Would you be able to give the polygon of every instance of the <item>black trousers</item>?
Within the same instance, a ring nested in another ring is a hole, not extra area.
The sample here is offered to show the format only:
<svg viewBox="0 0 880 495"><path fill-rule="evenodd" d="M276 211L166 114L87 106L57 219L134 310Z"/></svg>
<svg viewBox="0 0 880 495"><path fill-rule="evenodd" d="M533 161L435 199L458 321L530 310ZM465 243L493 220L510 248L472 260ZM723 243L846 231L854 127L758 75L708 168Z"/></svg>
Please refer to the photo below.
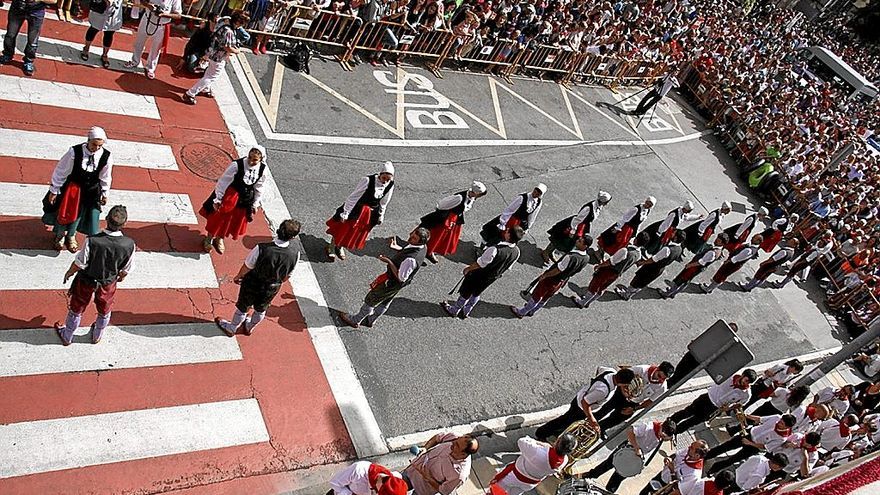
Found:
<svg viewBox="0 0 880 495"><path fill-rule="evenodd" d="M752 446L743 444L743 440L747 437L741 435L737 435L725 442L709 450L705 458L706 460L714 458L724 453L737 449L740 449L736 453L714 463L708 473L712 475L722 470L747 459L752 456L761 452L760 450Z"/></svg>
<svg viewBox="0 0 880 495"><path fill-rule="evenodd" d="M612 493L616 493L618 488L625 479L626 478L622 476L614 469L613 462L613 454L609 456L602 462L587 472L585 475L588 478L596 479L612 469L613 471L608 482L604 488Z"/></svg>
<svg viewBox="0 0 880 495"><path fill-rule="evenodd" d="M708 393L704 393L683 409L673 414L670 418L677 423L677 433L681 433L690 429L699 423L706 421L717 408L709 398Z"/></svg>
<svg viewBox="0 0 880 495"><path fill-rule="evenodd" d="M628 407L636 408L638 404L627 399L618 387L610 398L594 415L603 431L607 432L611 428L625 422L632 414L626 415L621 410Z"/></svg>
<svg viewBox="0 0 880 495"><path fill-rule="evenodd" d="M645 114L648 110L659 102L662 97L659 91L655 88L650 90L647 94L639 103L633 113L636 115L641 115Z"/></svg>
<svg viewBox="0 0 880 495"><path fill-rule="evenodd" d="M562 415L550 421L538 428L535 432L535 436L537 440L545 441L551 436L557 436L573 423L577 421L585 419L586 415L580 407L576 398L572 400L569 410Z"/></svg>
<svg viewBox="0 0 880 495"><path fill-rule="evenodd" d="M765 384L763 380L759 380L751 386L751 395L749 401L745 404L744 408L747 408L756 402L761 399L760 395L770 388L770 387Z"/></svg>
<svg viewBox="0 0 880 495"><path fill-rule="evenodd" d="M762 404L755 409L751 414L757 416L766 416L778 414L784 414L784 411L780 411L772 404L770 400L768 400Z"/></svg>
<svg viewBox="0 0 880 495"><path fill-rule="evenodd" d="M679 382L699 365L699 363L690 351L687 351L675 367L675 370L672 376L668 380L668 387L672 387Z"/></svg>

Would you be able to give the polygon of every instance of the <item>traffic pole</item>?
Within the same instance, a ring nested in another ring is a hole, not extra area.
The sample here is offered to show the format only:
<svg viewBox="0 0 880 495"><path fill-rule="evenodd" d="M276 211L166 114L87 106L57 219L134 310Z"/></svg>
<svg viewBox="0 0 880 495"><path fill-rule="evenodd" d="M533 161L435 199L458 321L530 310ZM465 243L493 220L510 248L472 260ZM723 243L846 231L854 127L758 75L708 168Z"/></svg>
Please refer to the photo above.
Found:
<svg viewBox="0 0 880 495"><path fill-rule="evenodd" d="M865 332L840 349L837 353L831 355L794 383L793 387L805 385L810 386L842 364L880 335L880 316L877 316L869 323Z"/></svg>

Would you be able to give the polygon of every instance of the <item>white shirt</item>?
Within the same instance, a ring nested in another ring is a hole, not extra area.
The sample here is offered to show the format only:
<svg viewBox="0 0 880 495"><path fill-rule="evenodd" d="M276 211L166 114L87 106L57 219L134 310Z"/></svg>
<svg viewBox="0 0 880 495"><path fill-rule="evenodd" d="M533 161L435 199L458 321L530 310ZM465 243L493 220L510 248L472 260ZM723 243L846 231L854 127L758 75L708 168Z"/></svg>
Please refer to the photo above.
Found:
<svg viewBox="0 0 880 495"><path fill-rule="evenodd" d="M865 371L868 376L873 376L880 373L880 355L875 354L870 357L868 361L865 365Z"/></svg>
<svg viewBox="0 0 880 495"><path fill-rule="evenodd" d="M616 230L621 230L624 225L631 220L638 214L640 222L644 221L650 213L651 209L642 207L640 215L639 213L640 207L639 209L640 204L632 207L626 211L621 219L615 226Z"/></svg>
<svg viewBox="0 0 880 495"><path fill-rule="evenodd" d="M794 415L797 421L793 429L797 434L804 434L816 430L821 423L819 420L812 420L806 413L807 405L803 404L791 410L791 414Z"/></svg>
<svg viewBox="0 0 880 495"><path fill-rule="evenodd" d="M696 478L679 483L679 490L682 495L705 495L705 487L708 482L713 481L711 478Z"/></svg>
<svg viewBox="0 0 880 495"><path fill-rule="evenodd" d="M169 14L173 13L178 14L182 14L182 4L181 0L149 0L147 3L158 6L161 13ZM164 25L170 23L171 19L166 17L158 18L159 25Z"/></svg>
<svg viewBox="0 0 880 495"><path fill-rule="evenodd" d="M660 96L665 96L674 88L678 87L680 84L676 77L670 73L664 80L659 92Z"/></svg>
<svg viewBox="0 0 880 495"><path fill-rule="evenodd" d="M60 190L66 180L73 170L74 162L74 150L71 146L58 162L53 172L50 184L50 192L54 194L60 194ZM103 147L93 154L89 151L86 142L80 145L83 151L82 169L88 172L94 172L97 168L101 158L106 151ZM110 189L112 180L113 154L109 155L106 166L99 172L98 177L101 188L102 194L107 195Z"/></svg>
<svg viewBox="0 0 880 495"><path fill-rule="evenodd" d="M826 242L821 244L817 244L815 249L811 251L807 254L806 261L811 262L822 256L824 256L830 252L834 245L833 240L829 240Z"/></svg>
<svg viewBox="0 0 880 495"><path fill-rule="evenodd" d="M790 408L787 402L787 400L790 395L791 391L784 387L777 387L770 398L770 402L773 407L782 412L787 412Z"/></svg>
<svg viewBox="0 0 880 495"><path fill-rule="evenodd" d="M845 436L841 436L840 431L840 422L835 419L829 419L822 422L819 426L817 431L819 431L821 435L821 441L820 446L827 451L831 451L845 447L849 443L852 438L851 433Z"/></svg>
<svg viewBox="0 0 880 495"><path fill-rule="evenodd" d="M799 472L803 461L803 453L804 449L800 447L803 438L803 434L795 434L788 439L798 447L787 447L780 451L787 456L788 462L784 469L785 472L791 474ZM811 452L807 452L808 470L808 474L813 468L820 458L817 449Z"/></svg>
<svg viewBox="0 0 880 495"><path fill-rule="evenodd" d="M643 422L632 425L632 429L639 448L644 455L647 455L660 445L661 441L655 433L653 422Z"/></svg>
<svg viewBox="0 0 880 495"><path fill-rule="evenodd" d="M782 415L776 414L762 417L759 424L753 427L750 434L752 441L764 445L764 450L771 452L777 452L781 450L783 444L788 439L790 435L782 436L774 430Z"/></svg>
<svg viewBox="0 0 880 495"><path fill-rule="evenodd" d="M683 222L685 222L699 219L701 217L697 214L683 212L681 207L669 212L667 216L660 225L657 232L661 235L667 231L672 225L676 216L680 216L679 225Z"/></svg>
<svg viewBox="0 0 880 495"><path fill-rule="evenodd" d="M708 251L701 256L697 261L698 264L704 267L709 265L713 263L718 255L714 249Z"/></svg>
<svg viewBox="0 0 880 495"><path fill-rule="evenodd" d="M830 386L822 389L816 395L818 399L816 402L820 404L825 404L832 408L836 412L838 416L843 416L849 408L850 404L848 400L843 400L833 395L837 392L836 388Z"/></svg>
<svg viewBox="0 0 880 495"><path fill-rule="evenodd" d="M583 206L570 222L570 228L575 231L579 225L586 219L595 204L594 220L599 214L604 206L597 201L593 202L590 202ZM585 233L589 233L587 230Z"/></svg>
<svg viewBox="0 0 880 495"><path fill-rule="evenodd" d="M520 454L515 463L516 469L522 474L534 480L541 480L558 472L550 464L549 454L552 446L547 443L538 441L530 437L526 436L518 439L517 444ZM561 466L565 466L567 462L567 458L563 458Z"/></svg>
<svg viewBox="0 0 880 495"><path fill-rule="evenodd" d="M437 203L436 210L450 210L460 205L463 198L458 194L454 194L443 198ZM464 212L469 211L472 207L476 198L467 194L464 203Z"/></svg>
<svg viewBox="0 0 880 495"><path fill-rule="evenodd" d="M734 377L732 376L723 383L712 385L708 391L708 395L711 402L717 407L739 403L744 404L750 399L750 390L744 390L734 387L733 382Z"/></svg>
<svg viewBox="0 0 880 495"><path fill-rule="evenodd" d="M735 255L731 256L729 260L732 263L741 263L752 259L754 255L758 252L759 246L749 244L743 248L740 252Z"/></svg>
<svg viewBox="0 0 880 495"><path fill-rule="evenodd" d="M369 483L368 472L371 465L370 461L358 461L338 472L331 478L329 483L335 494L336 495L371 495L372 489Z"/></svg>
<svg viewBox="0 0 880 495"><path fill-rule="evenodd" d="M506 225L509 220L522 204L522 195L518 195L505 209L499 217L499 226L501 229L506 228ZM542 203L529 192L526 199L526 212L531 215L537 215L541 207Z"/></svg>
<svg viewBox="0 0 880 495"><path fill-rule="evenodd" d="M762 377L762 381L769 386L780 386L785 385L795 376L789 373L789 367L782 363L770 367L767 371L770 375L769 378L766 374Z"/></svg>
<svg viewBox="0 0 880 495"><path fill-rule="evenodd" d="M747 216L736 231L734 235L737 238L741 237L744 233L748 231L754 227L757 217L755 214Z"/></svg>
<svg viewBox="0 0 880 495"><path fill-rule="evenodd" d="M773 261L781 261L784 259L789 258L793 255L794 249L790 247L781 247L774 252L769 258Z"/></svg>
<svg viewBox="0 0 880 495"><path fill-rule="evenodd" d="M692 467L685 463L688 451L688 447L686 447L679 450L675 453L674 464L673 468L676 474L676 478L683 486L697 479L702 475L702 470ZM661 474L661 478L665 484L671 482L671 473L665 466Z"/></svg>
<svg viewBox="0 0 880 495"><path fill-rule="evenodd" d="M716 216L720 222L722 214L719 210L712 210L707 216L697 227L698 233L702 236L712 223L718 223L715 222Z"/></svg>
<svg viewBox="0 0 880 495"><path fill-rule="evenodd" d="M570 254L566 254L557 264L557 268L561 271L563 271L567 269L570 262L571 258ZM585 256L586 256L586 252L575 249L571 252Z"/></svg>
<svg viewBox="0 0 880 495"><path fill-rule="evenodd" d="M659 251L650 258L654 262L658 262L663 260L667 258L671 255L671 250L669 246L663 246ZM676 245L674 242L670 244Z"/></svg>
<svg viewBox="0 0 880 495"><path fill-rule="evenodd" d="M360 179L355 188L346 200L343 206L342 218L347 220L355 205L367 190L369 183L369 177L364 176ZM385 210L392 196L394 188L392 187L383 198L382 195L385 190L392 181L382 183L377 177L375 181L374 194L374 198L380 198L378 209L379 219L380 222L384 220L384 216Z"/></svg>
<svg viewBox="0 0 880 495"><path fill-rule="evenodd" d="M246 157L245 159L243 178L243 183L254 186L254 208L258 208L261 204L261 196L266 176L265 171L261 178L259 172L262 162L258 162L255 166L250 166ZM218 180L215 189L216 203L221 203L226 191L233 181L238 169L237 161L232 161Z"/></svg>
<svg viewBox="0 0 880 495"><path fill-rule="evenodd" d="M417 266L416 259L412 257L408 257L403 260L398 268L398 277L401 282L406 282L411 276ZM423 248L425 246L415 246L408 243L403 249L403 250L415 247Z"/></svg>
<svg viewBox="0 0 880 495"><path fill-rule="evenodd" d="M614 265L618 264L624 261L627 257L628 251L628 247L623 247L614 253L610 259L610 264Z"/></svg>
<svg viewBox="0 0 880 495"><path fill-rule="evenodd" d="M259 245L253 248L248 254L245 259L244 263L249 269L253 269L255 267L259 254ZM278 239L274 239L273 241L276 246L280 247L285 248L289 246L289 241L282 241ZM295 264L299 263L301 253L297 252L297 258Z"/></svg>
<svg viewBox="0 0 880 495"><path fill-rule="evenodd" d="M638 365L631 368L633 372L640 376L642 378L644 385L642 393L638 396L631 399L631 402L640 403L646 400L655 400L665 392L667 388L666 380L660 383L652 383L648 374L650 367L649 365Z"/></svg>
<svg viewBox="0 0 880 495"><path fill-rule="evenodd" d="M762 484L771 471L769 461L765 455L758 454L749 458L736 469L735 474L736 484L745 491L753 489Z"/></svg>
<svg viewBox="0 0 880 495"><path fill-rule="evenodd" d="M613 383L613 377L616 371L612 368L604 367L597 368L597 376L611 370L603 379L591 384L587 384L578 391L577 396L578 405L582 407L582 403L585 401L594 409L601 407L604 403L608 401L616 387Z"/></svg>
<svg viewBox="0 0 880 495"><path fill-rule="evenodd" d="M81 249L76 254L74 258L74 263L81 269L87 269L90 252L90 248L89 237L87 237ZM119 271L127 273L131 271L134 256L130 256L128 261L124 267ZM104 229L103 232L110 236L118 237L123 235L121 231L111 231Z"/></svg>
<svg viewBox="0 0 880 495"><path fill-rule="evenodd" d="M476 261L479 267L484 268L494 261L497 254L498 250L496 246L490 246L483 253ZM513 244L506 242L501 241L496 245L499 246L513 246ZM518 252L517 257L514 261L514 263L519 256Z"/></svg>

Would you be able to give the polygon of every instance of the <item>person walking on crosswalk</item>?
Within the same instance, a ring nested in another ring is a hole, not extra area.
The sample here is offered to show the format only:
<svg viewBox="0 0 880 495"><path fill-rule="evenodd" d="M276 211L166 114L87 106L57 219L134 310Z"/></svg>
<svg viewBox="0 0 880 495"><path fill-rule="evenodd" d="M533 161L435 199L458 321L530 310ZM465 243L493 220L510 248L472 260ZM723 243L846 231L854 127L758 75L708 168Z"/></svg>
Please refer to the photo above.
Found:
<svg viewBox="0 0 880 495"><path fill-rule="evenodd" d="M69 290L69 309L65 324L55 323L54 328L64 347L71 344L74 332L79 326L84 311L93 298L98 313L96 320L91 326L91 343L97 344L109 323L117 285L131 272L133 255L136 247L134 240L122 234L122 229L127 221L127 208L121 204L111 208L106 217L106 228L102 232L87 238L81 250L77 252L75 257L64 277L64 283L75 277Z"/></svg>
<svg viewBox="0 0 880 495"><path fill-rule="evenodd" d="M89 236L98 234L100 207L106 203L112 180L113 160L110 151L104 147L107 137L103 127L93 127L89 130L87 142L71 147L57 163L51 178L49 190L43 201L43 223L52 227L55 235L54 248L59 251L66 249L75 253L79 247L75 237L77 231Z"/></svg>
<svg viewBox="0 0 880 495"><path fill-rule="evenodd" d="M232 15L229 22L221 24L216 28L211 38L211 43L206 55L208 64L203 75L183 96L183 101L188 104L195 105L197 96L201 94L208 97L212 97L212 85L220 76L230 55L238 54L240 50L237 32L249 22L248 14L236 10Z"/></svg>
<svg viewBox="0 0 880 495"><path fill-rule="evenodd" d="M6 31L3 41L3 52L0 56L0 65L8 64L12 61L16 45L16 39L23 25L27 21L27 40L24 51L23 64L23 72L30 77L35 71L35 61L41 29L44 19L46 5L54 5L57 0L16 0L11 3L8 15Z"/></svg>
<svg viewBox="0 0 880 495"><path fill-rule="evenodd" d="M246 156L231 162L218 181L213 192L203 204L199 214L207 219L206 228L207 234L203 240L203 248L206 253L214 249L219 254L223 254L225 250L224 238L230 236L235 240L246 233L248 223L253 221L256 211L260 208L266 169L266 151L262 146L254 145Z"/></svg>
<svg viewBox="0 0 880 495"><path fill-rule="evenodd" d="M283 283L288 280L300 258L300 247L292 243L293 239L299 235L301 228L300 222L289 219L281 223L276 232L276 237L273 241L259 244L250 251L233 281L240 286L235 312L231 321L215 317L215 324L230 337L234 336L240 328L246 335L251 335L255 327L265 318L267 310ZM251 307L253 311L251 317L246 316Z"/></svg>
<svg viewBox="0 0 880 495"><path fill-rule="evenodd" d="M127 69L134 69L140 66L142 56L149 37L150 47L145 67L145 74L148 79L154 79L160 53L163 43L166 24L181 18L182 10L182 0L137 0L133 6L143 9L135 39L131 60L124 64Z"/></svg>

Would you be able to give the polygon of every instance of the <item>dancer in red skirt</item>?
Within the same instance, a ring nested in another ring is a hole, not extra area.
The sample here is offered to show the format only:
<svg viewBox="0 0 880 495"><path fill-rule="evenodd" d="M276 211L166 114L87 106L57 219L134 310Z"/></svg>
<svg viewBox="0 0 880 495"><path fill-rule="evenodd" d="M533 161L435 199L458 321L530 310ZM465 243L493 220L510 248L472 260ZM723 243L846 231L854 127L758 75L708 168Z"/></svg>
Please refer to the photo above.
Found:
<svg viewBox="0 0 880 495"><path fill-rule="evenodd" d="M765 207L760 207L758 211L746 216L743 221L724 230L728 237L729 241L725 248L728 252L732 252L749 239L751 233L758 224L759 221L764 222L769 213Z"/></svg>
<svg viewBox="0 0 880 495"><path fill-rule="evenodd" d="M793 230L799 221L799 215L794 213L788 218L780 218L772 222L771 226L766 229L762 232L763 241L760 248L769 254L779 243L785 234Z"/></svg>
<svg viewBox="0 0 880 495"><path fill-rule="evenodd" d="M543 197L547 190L547 185L540 183L535 186L531 193L522 193L515 198L511 202L502 213L483 225L480 234L482 239L481 248L495 245L502 241L502 232L518 224L525 232L534 225L543 202Z"/></svg>
<svg viewBox="0 0 880 495"><path fill-rule="evenodd" d="M218 180L214 190L209 198L204 202L199 214L207 219L206 228L207 233L203 241L203 248L206 253L214 249L219 254L226 252L223 238L231 236L235 241L246 232L248 223L253 221L256 211L260 206L262 192L265 180L266 154L262 146L254 145L246 156L232 162Z"/></svg>
<svg viewBox="0 0 880 495"><path fill-rule="evenodd" d="M757 257L759 253L759 247L763 240L761 234L757 234L752 237L751 242L740 247L732 253L730 255L729 259L722 264L712 278L712 282L708 284L701 284L700 288L706 293L710 293L721 284L725 282L729 276L741 269L748 261Z"/></svg>
<svg viewBox="0 0 880 495"><path fill-rule="evenodd" d="M690 225L684 229L686 235L686 239L683 246L694 254L700 254L711 247L708 242L715 232L721 219L731 211L732 207L728 201L724 201L719 208L711 211L707 215L701 222Z"/></svg>
<svg viewBox="0 0 880 495"><path fill-rule="evenodd" d="M739 284L742 289L747 292L762 285L770 275L775 273L777 269L795 257L795 252L800 246L800 241L795 238L789 238L767 259L763 261L753 277L750 281Z"/></svg>
<svg viewBox="0 0 880 495"><path fill-rule="evenodd" d="M672 284L668 290L659 292L663 298L673 298L687 286L689 282L695 278L709 267L713 263L723 258L724 247L728 242L727 234L723 232L716 237L713 248L708 250L703 253L695 255L673 279Z"/></svg>
<svg viewBox="0 0 880 495"><path fill-rule="evenodd" d="M580 297L576 295L571 296L572 301L580 308L587 308L595 301L624 273L638 262L643 259L643 246L647 243L650 237L647 233L642 232L632 242L616 251L610 258L596 265L587 291Z"/></svg>
<svg viewBox="0 0 880 495"><path fill-rule="evenodd" d="M601 211L612 199L611 194L604 191L598 191L597 199L584 204L576 215L570 216L561 220L548 230L549 242L546 248L541 253L546 267L558 260L554 253L559 252L561 255L570 251L574 248L576 238L586 235L592 235L591 226Z"/></svg>
<svg viewBox="0 0 880 495"><path fill-rule="evenodd" d="M419 226L428 229L430 233L430 238L427 244L427 252L426 259L434 264L438 263L437 254L444 256L456 252L461 232L461 228L464 223L464 214L472 208L475 200L487 194L487 188L482 182L474 181L469 190L465 190L443 198L438 203L435 211L421 217ZM396 238L391 240L391 248L397 250L403 249L397 244Z"/></svg>
<svg viewBox="0 0 880 495"><path fill-rule="evenodd" d="M661 221L656 222L648 226L644 231L650 235L650 240L646 246L646 252L652 256L658 252L670 242L678 230L678 226L683 222L688 222L698 220L702 220L703 214L693 214L694 205L692 201L686 200L683 205L668 212L667 216Z"/></svg>
<svg viewBox="0 0 880 495"><path fill-rule="evenodd" d="M648 196L642 204L638 204L629 209L618 222L607 229L600 236L597 243L600 249L597 253L600 259L604 259L605 254L612 255L619 251L622 248L628 245L638 232L639 227L648 216L651 210L656 204L656 198L652 196Z"/></svg>
<svg viewBox="0 0 880 495"><path fill-rule="evenodd" d="M354 249L362 249L371 230L383 222L385 210L392 196L394 185L394 167L391 161L386 161L378 173L361 178L354 190L326 223L327 227L327 233L332 237L327 249L327 254L330 260L334 262L337 257L341 260L345 259L345 248Z"/></svg>
<svg viewBox="0 0 880 495"><path fill-rule="evenodd" d="M592 239L589 235L577 238L575 248L539 276L536 284L527 303L521 308L510 306L511 312L520 319L526 316L532 316L544 306L550 298L560 290L569 279L584 269L588 264L588 256L586 251L592 243ZM528 290L523 292L528 293Z"/></svg>

